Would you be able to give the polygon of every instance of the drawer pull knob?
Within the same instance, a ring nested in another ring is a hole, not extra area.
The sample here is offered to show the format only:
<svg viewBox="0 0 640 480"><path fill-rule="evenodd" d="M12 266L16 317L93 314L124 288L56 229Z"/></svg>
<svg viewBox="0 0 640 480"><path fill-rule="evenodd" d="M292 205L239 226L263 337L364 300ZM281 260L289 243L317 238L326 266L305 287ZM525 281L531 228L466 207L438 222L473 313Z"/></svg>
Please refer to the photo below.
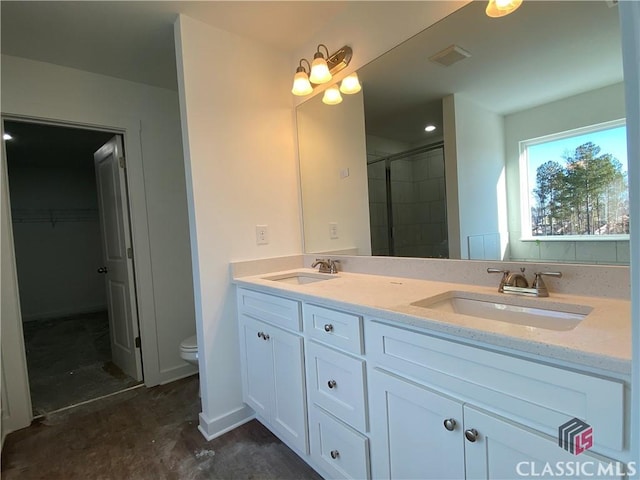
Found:
<svg viewBox="0 0 640 480"><path fill-rule="evenodd" d="M337 459L340 455L338 450L332 450L330 453L332 459Z"/></svg>
<svg viewBox="0 0 640 480"><path fill-rule="evenodd" d="M270 336L268 334L264 334L264 332L262 337L265 341L270 339Z"/></svg>
<svg viewBox="0 0 640 480"><path fill-rule="evenodd" d="M456 422L455 419L451 418L444 420L444 425L445 429L449 431L453 431L454 430L456 426Z"/></svg>
<svg viewBox="0 0 640 480"><path fill-rule="evenodd" d="M337 387L337 382L334 380L329 380L327 383L329 388L332 389L336 387Z"/></svg>
<svg viewBox="0 0 640 480"><path fill-rule="evenodd" d="M258 332L257 334L258 338L263 338L264 333L262 332Z"/></svg>
<svg viewBox="0 0 640 480"><path fill-rule="evenodd" d="M466 439L470 442L474 442L479 438L479 434L477 430L475 429L469 429L465 430L465 435Z"/></svg>
<svg viewBox="0 0 640 480"><path fill-rule="evenodd" d="M334 327L333 326L332 324L325 324L324 327L325 332L332 332Z"/></svg>

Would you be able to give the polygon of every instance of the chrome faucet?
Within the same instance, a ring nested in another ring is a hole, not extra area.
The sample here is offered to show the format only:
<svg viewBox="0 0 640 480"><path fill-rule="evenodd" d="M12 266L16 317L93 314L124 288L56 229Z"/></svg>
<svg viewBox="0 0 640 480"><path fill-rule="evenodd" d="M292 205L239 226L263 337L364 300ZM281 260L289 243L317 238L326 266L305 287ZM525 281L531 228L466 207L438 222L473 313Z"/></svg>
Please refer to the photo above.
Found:
<svg viewBox="0 0 640 480"><path fill-rule="evenodd" d="M319 265L319 273L325 273L335 274L338 272L338 268L337 264L340 264L339 260L323 259L317 259L312 263L311 267L314 268Z"/></svg>
<svg viewBox="0 0 640 480"><path fill-rule="evenodd" d="M498 289L500 293L523 295L541 297L549 297L549 292L542 277L545 276L551 276L561 278L562 272L538 272L534 273L534 279L530 287L524 274L525 268L520 269L521 273L512 273L507 270L503 270L492 268L488 268L486 273L503 273Z"/></svg>

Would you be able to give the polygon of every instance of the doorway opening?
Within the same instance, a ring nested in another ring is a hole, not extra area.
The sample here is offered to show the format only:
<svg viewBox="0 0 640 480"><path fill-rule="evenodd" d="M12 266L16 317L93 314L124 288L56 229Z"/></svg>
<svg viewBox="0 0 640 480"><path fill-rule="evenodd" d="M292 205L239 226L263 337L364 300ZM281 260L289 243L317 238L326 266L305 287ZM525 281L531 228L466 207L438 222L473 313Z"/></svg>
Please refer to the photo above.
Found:
<svg viewBox="0 0 640 480"><path fill-rule="evenodd" d="M122 146L122 135L113 132L18 120L4 119L4 132L12 137L5 142L13 234L29 383L34 417L142 384L141 351L136 345L138 328L133 277L133 261L124 254L124 275L131 281L120 281L117 272L109 272L107 266L112 256L112 238L131 246L126 185L123 168L121 175L123 183L113 176L113 171L100 173L105 148L112 144ZM134 357L133 368L123 363L117 350L124 339ZM118 196L116 206L109 206L103 199ZM93 155L101 151L100 160ZM121 152L113 163L119 163Z"/></svg>

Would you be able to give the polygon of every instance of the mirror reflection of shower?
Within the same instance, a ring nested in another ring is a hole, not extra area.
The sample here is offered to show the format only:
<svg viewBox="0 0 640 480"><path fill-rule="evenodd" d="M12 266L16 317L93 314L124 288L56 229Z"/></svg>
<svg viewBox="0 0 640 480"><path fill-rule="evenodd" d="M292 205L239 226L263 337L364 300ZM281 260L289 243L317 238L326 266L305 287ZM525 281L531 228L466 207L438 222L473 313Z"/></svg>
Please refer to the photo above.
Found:
<svg viewBox="0 0 640 480"><path fill-rule="evenodd" d="M384 155L367 145L367 166L372 255L434 258L449 258L447 231L444 149L441 142L388 155Z"/></svg>

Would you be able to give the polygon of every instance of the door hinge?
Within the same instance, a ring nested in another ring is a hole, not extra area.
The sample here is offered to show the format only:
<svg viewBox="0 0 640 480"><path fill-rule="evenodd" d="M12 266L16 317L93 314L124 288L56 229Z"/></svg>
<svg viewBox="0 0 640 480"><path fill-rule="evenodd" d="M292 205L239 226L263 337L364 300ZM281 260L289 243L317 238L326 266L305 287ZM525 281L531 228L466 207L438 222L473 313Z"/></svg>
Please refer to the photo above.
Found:
<svg viewBox="0 0 640 480"><path fill-rule="evenodd" d="M121 168L125 168L126 167L125 162L125 158L123 156L119 156L119 165Z"/></svg>
<svg viewBox="0 0 640 480"><path fill-rule="evenodd" d="M133 257L133 251L131 247L128 247L127 250L127 257L130 259L134 258Z"/></svg>
<svg viewBox="0 0 640 480"><path fill-rule="evenodd" d="M135 338L135 347L137 348L141 348L141 339L139 336Z"/></svg>

